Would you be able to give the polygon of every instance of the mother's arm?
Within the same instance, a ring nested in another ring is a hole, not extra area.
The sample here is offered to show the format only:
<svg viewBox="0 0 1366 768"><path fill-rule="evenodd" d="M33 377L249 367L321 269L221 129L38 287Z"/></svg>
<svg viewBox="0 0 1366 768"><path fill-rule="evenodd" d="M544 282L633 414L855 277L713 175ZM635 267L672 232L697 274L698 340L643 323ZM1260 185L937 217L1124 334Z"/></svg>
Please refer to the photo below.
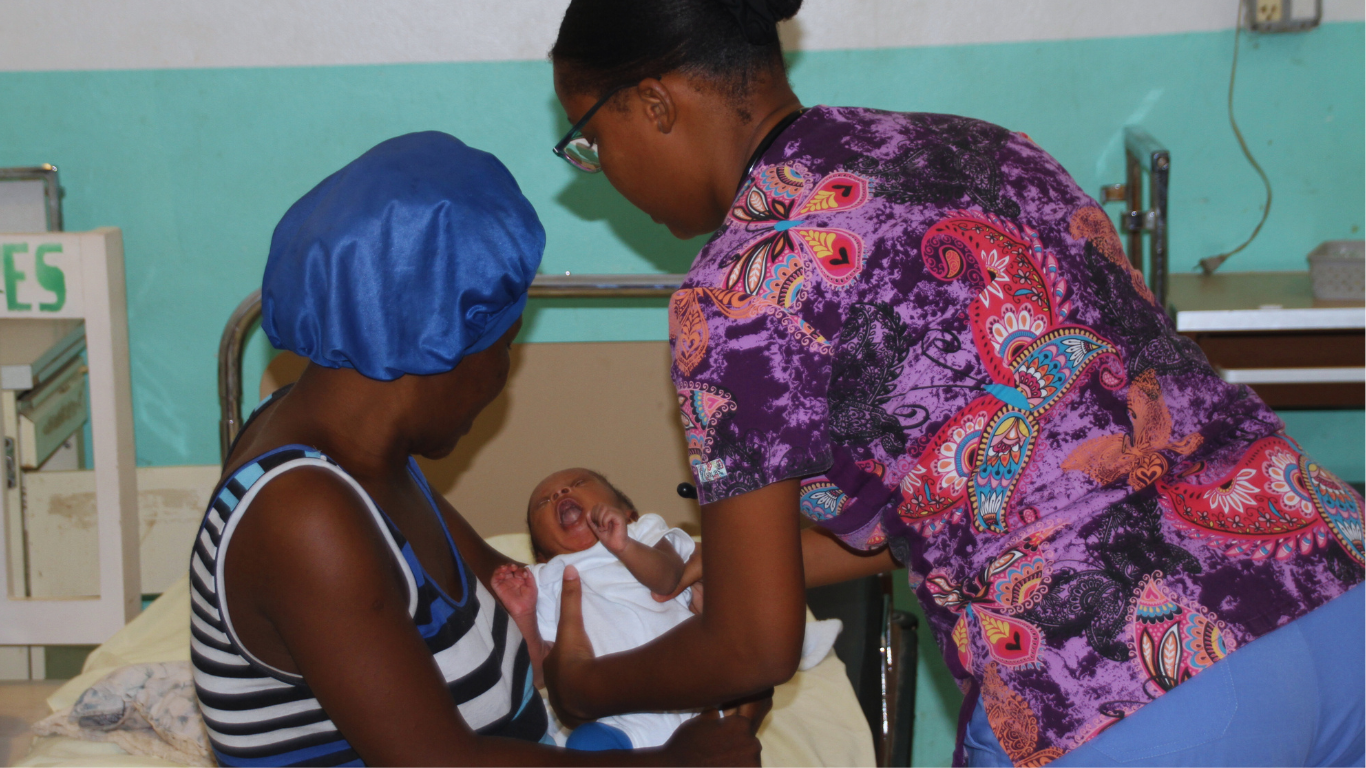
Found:
<svg viewBox="0 0 1366 768"><path fill-rule="evenodd" d="M267 662L300 672L327 714L367 765L566 765L666 763L702 759L745 762L757 757L757 747L740 717L705 722L661 752L574 753L523 741L478 735L464 723L437 666L408 613L408 595L401 573L362 499L326 470L298 469L279 477L264 489L240 522L226 563L234 624L243 624L239 633ZM689 746L705 743L715 748L705 754Z"/></svg>

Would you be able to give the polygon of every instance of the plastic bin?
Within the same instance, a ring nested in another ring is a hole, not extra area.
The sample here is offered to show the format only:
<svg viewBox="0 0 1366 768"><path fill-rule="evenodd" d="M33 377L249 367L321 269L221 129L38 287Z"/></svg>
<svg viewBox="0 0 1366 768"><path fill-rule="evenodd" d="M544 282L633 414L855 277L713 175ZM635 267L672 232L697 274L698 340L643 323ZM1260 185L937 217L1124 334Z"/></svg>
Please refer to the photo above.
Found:
<svg viewBox="0 0 1366 768"><path fill-rule="evenodd" d="M1323 242L1307 256L1314 297L1321 300L1350 301L1366 301L1366 240L1338 240Z"/></svg>

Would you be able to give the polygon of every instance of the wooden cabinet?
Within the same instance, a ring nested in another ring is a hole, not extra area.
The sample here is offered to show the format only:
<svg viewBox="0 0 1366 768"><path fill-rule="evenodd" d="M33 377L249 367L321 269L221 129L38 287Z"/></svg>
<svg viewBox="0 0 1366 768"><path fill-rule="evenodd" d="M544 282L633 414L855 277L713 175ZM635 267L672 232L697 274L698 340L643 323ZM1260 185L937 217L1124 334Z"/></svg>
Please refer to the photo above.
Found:
<svg viewBox="0 0 1366 768"><path fill-rule="evenodd" d="M1206 277L1198 275L1171 275L1169 286L1169 305L1173 310L1178 331L1195 341L1226 381L1249 384L1271 407L1352 409L1366 407L1366 309L1361 302L1326 302L1313 299L1308 272L1233 272Z"/></svg>

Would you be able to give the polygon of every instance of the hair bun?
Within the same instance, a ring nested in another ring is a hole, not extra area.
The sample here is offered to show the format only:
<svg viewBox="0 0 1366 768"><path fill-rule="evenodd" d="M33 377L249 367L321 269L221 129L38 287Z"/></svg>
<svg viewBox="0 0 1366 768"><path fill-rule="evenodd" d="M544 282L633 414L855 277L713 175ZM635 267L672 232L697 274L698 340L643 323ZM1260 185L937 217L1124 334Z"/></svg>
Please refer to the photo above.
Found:
<svg viewBox="0 0 1366 768"><path fill-rule="evenodd" d="M799 11L802 5L803 0L767 0L767 4L775 20L779 22L793 18Z"/></svg>

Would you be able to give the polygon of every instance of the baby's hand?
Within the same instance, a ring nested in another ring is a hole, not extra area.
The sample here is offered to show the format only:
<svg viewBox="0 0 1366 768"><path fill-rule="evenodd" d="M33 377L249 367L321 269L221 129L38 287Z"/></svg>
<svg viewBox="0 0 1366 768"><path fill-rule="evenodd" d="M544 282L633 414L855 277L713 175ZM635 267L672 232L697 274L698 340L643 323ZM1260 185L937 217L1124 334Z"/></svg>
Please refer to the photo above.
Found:
<svg viewBox="0 0 1366 768"><path fill-rule="evenodd" d="M589 515L588 523L591 530L610 552L619 556L626 548L629 542L627 527L630 521L627 513L619 509L602 504L594 505Z"/></svg>
<svg viewBox="0 0 1366 768"><path fill-rule="evenodd" d="M490 586L494 594L511 616L516 617L535 613L538 594L535 578L525 566L509 563L497 567L491 577Z"/></svg>

